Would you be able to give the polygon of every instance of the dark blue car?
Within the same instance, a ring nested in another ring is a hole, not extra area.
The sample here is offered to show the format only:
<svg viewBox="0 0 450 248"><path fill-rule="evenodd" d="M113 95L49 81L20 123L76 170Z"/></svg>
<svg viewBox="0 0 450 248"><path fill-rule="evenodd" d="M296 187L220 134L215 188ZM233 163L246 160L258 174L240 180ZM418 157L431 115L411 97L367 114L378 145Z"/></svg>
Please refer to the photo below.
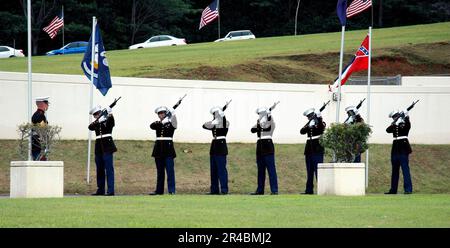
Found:
<svg viewBox="0 0 450 248"><path fill-rule="evenodd" d="M55 55L71 54L78 53L85 53L86 50L88 45L88 42L80 41L76 41L78 42L73 42L69 43L60 49L50 51L46 53L48 56Z"/></svg>

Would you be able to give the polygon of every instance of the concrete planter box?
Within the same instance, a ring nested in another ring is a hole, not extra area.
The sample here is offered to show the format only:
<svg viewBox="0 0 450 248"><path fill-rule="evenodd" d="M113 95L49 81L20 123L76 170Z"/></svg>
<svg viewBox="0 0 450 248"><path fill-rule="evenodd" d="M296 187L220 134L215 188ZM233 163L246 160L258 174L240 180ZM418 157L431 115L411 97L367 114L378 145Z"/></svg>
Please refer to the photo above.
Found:
<svg viewBox="0 0 450 248"><path fill-rule="evenodd" d="M10 198L36 198L59 197L63 197L64 187L64 161L12 161L10 164Z"/></svg>
<svg viewBox="0 0 450 248"><path fill-rule="evenodd" d="M317 176L318 182L317 190L319 195L333 195L352 196L365 195L365 163L319 163L318 166L318 172Z"/></svg>

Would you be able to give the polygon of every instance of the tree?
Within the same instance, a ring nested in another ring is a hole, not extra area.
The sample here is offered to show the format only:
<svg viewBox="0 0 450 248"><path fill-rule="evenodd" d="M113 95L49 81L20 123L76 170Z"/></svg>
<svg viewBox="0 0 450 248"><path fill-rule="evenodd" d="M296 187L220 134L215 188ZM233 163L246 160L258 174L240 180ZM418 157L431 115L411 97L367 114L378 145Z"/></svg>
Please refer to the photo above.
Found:
<svg viewBox="0 0 450 248"><path fill-rule="evenodd" d="M50 21L49 19L50 15L55 13L53 13L57 5L57 0L48 1L49 5L46 0L36 0L31 3L31 22L32 30L31 34L32 44L32 54L35 55L37 54L41 31L44 26L44 22ZM25 17L27 17L27 0L22 0L20 1L22 8Z"/></svg>

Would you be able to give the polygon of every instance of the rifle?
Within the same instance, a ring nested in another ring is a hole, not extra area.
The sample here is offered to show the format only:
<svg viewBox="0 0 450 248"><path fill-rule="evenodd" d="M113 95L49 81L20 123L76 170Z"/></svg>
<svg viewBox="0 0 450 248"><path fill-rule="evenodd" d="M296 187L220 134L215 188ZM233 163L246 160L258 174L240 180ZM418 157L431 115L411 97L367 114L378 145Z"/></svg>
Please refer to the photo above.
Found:
<svg viewBox="0 0 450 248"><path fill-rule="evenodd" d="M102 116L106 117L108 116L108 112L106 108L104 109L103 109L99 117L98 118L97 117L95 121L98 121ZM122 97L120 97L116 99L108 106L111 108L113 108L116 104L121 98Z"/></svg>
<svg viewBox="0 0 450 248"><path fill-rule="evenodd" d="M405 113L403 111L401 112L400 112L399 116L393 120L395 121L392 122L392 125L394 125L400 117L401 118L403 119L405 117ZM413 103L405 110L410 111L413 107L414 109L415 104L419 102L419 100L415 100L417 101L413 101Z"/></svg>
<svg viewBox="0 0 450 248"><path fill-rule="evenodd" d="M274 110L276 106L281 102L279 101L277 102L276 102L269 108L269 112L270 111Z"/></svg>
<svg viewBox="0 0 450 248"><path fill-rule="evenodd" d="M417 102L419 102L419 100L415 101L407 108L407 111L409 111L414 107Z"/></svg>
<svg viewBox="0 0 450 248"><path fill-rule="evenodd" d="M225 111L227 108L229 104L232 100L231 98L230 100L226 102L226 103L222 109L222 111Z"/></svg>
<svg viewBox="0 0 450 248"><path fill-rule="evenodd" d="M366 99L365 97L364 99L360 101L358 105L356 107L357 111L362 105L362 104ZM346 120L345 119L344 123L348 123L347 122L350 118L351 117L353 116L348 116Z"/></svg>
<svg viewBox="0 0 450 248"><path fill-rule="evenodd" d="M180 105L182 101L186 96L187 94L184 95L184 96L179 99L177 103L173 106L173 109L175 109Z"/></svg>
<svg viewBox="0 0 450 248"><path fill-rule="evenodd" d="M330 102L330 99L329 101L323 104L323 106L318 110L321 112L323 111ZM314 117L309 120L305 125L305 127L309 125L312 120L317 119L317 117L315 113L314 112Z"/></svg>

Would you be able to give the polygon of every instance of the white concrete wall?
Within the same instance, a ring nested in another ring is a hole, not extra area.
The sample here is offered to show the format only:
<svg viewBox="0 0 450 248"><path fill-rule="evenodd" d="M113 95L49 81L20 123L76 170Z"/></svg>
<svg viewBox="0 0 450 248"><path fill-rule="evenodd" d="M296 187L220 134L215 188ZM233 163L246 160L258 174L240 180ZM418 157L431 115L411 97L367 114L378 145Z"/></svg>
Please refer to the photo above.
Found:
<svg viewBox="0 0 450 248"><path fill-rule="evenodd" d="M228 142L252 142L256 140L255 135L250 133L250 128L256 121L255 109L260 106L269 106L278 100L282 101L272 113L277 124L273 139L277 143L305 143L305 137L299 134L299 130L307 121L302 115L304 110L310 107L318 108L331 97L326 85L261 83L153 79L112 77L113 86L105 98L95 89L94 104L105 106L118 97L123 97L114 109L116 124L113 134L115 139L153 140L155 135L149 128L149 124L157 118L154 109L161 105L172 106L184 93L188 94L177 111L179 126L175 134L175 141L186 142L209 142L212 134L201 127L204 122L212 119L209 110L213 105L223 105L227 99L234 99L225 113L231 124L228 138ZM371 138L372 143L391 143L391 136L384 132L390 121L387 114L395 108L405 108L415 99L421 100L411 112L412 128L410 135L411 143L440 144L450 143L450 112L447 108L450 104L450 87L434 86L373 86L371 102L371 122L374 132ZM35 73L33 77L33 97L49 95L51 104L47 115L50 123L62 126L62 139L87 139L88 132L87 128L89 115L89 82L84 76L39 74ZM0 123L0 139L18 139L17 125L27 121L27 74L0 72L0 106L3 113ZM349 105L354 105L366 96L367 86L349 86L343 86L343 99L341 107L341 122L347 117L343 109ZM328 125L335 120L336 103L332 102L323 113L324 119ZM366 117L367 101L361 109L362 116ZM450 77L444 78L450 85Z"/></svg>

